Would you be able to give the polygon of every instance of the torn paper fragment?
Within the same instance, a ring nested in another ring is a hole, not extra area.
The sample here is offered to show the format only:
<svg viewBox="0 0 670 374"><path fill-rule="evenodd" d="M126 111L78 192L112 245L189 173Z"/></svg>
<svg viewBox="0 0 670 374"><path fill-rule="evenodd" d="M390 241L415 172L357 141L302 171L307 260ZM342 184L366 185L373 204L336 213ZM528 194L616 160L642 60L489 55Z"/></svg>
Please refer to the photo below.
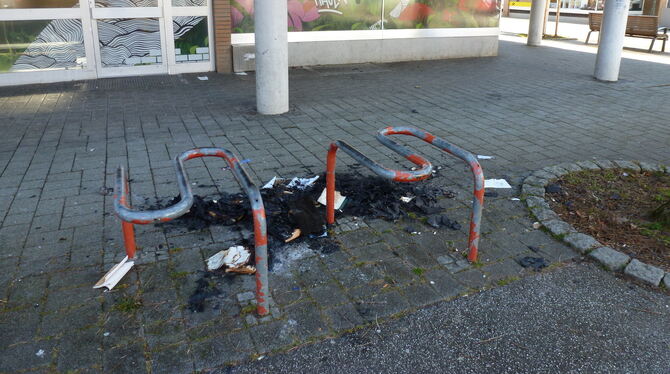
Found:
<svg viewBox="0 0 670 374"><path fill-rule="evenodd" d="M207 269L210 271L216 270L222 267L224 263L223 259L227 251L223 250L218 252L212 256L207 260Z"/></svg>
<svg viewBox="0 0 670 374"><path fill-rule="evenodd" d="M40 358L44 356L45 355L45 351L43 349L39 349L36 354L36 356L40 357Z"/></svg>
<svg viewBox="0 0 670 374"><path fill-rule="evenodd" d="M402 196L404 197L400 197L400 200L405 203L407 203L411 202L414 198L413 196L411 197L406 197Z"/></svg>
<svg viewBox="0 0 670 374"><path fill-rule="evenodd" d="M275 176L263 186L262 185L261 189L270 189L274 187L274 185L278 178Z"/></svg>
<svg viewBox="0 0 670 374"><path fill-rule="evenodd" d="M346 197L341 195L339 191L335 191L334 194L335 196L334 209L339 210L340 208L343 204L346 199ZM321 204L325 206L327 206L326 190L325 187L317 201Z"/></svg>
<svg viewBox="0 0 670 374"><path fill-rule="evenodd" d="M234 268L228 268L224 271L227 273L248 274L254 274L256 273L256 269L254 266L248 265L247 266L243 266Z"/></svg>
<svg viewBox="0 0 670 374"><path fill-rule="evenodd" d="M104 287L110 290L123 278L134 265L134 261L129 261L129 258L126 256L121 262L117 264L108 271L92 288L102 288Z"/></svg>
<svg viewBox="0 0 670 374"><path fill-rule="evenodd" d="M248 74L245 72L237 72L234 74L241 76L245 76Z"/></svg>
<svg viewBox="0 0 670 374"><path fill-rule="evenodd" d="M477 155L477 158L481 160L489 160L494 158L494 156L481 155Z"/></svg>
<svg viewBox="0 0 670 374"><path fill-rule="evenodd" d="M210 257L207 261L207 266L208 270L212 271L220 268L224 265L229 268L236 268L248 263L251 255L249 251L242 246L233 246L226 250L223 250Z"/></svg>
<svg viewBox="0 0 670 374"><path fill-rule="evenodd" d="M512 188L510 184L504 179L489 179L485 180L485 188L495 188L508 189Z"/></svg>
<svg viewBox="0 0 670 374"><path fill-rule="evenodd" d="M243 59L246 61L254 60L255 58L255 53L246 53L243 55Z"/></svg>
<svg viewBox="0 0 670 374"><path fill-rule="evenodd" d="M512 198L509 200L514 201L520 201L520 199L518 198Z"/></svg>
<svg viewBox="0 0 670 374"><path fill-rule="evenodd" d="M311 186L317 181L319 177L318 175L312 178L299 178L295 177L291 180L287 186L287 188L296 188L300 190L305 190L306 188Z"/></svg>
<svg viewBox="0 0 670 374"><path fill-rule="evenodd" d="M199 79L197 80L206 81L208 80L208 77L206 76L198 76L197 78Z"/></svg>

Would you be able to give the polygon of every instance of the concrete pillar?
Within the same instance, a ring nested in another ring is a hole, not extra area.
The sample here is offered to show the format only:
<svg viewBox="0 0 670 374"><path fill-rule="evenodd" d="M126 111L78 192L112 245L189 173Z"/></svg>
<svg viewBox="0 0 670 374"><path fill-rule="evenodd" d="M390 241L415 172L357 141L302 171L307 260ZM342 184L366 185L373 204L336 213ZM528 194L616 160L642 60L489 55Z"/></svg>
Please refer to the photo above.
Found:
<svg viewBox="0 0 670 374"><path fill-rule="evenodd" d="M531 6L529 26L528 36L527 41L527 45L532 46L540 46L542 40L544 27L544 23L546 4L546 0L532 0Z"/></svg>
<svg viewBox="0 0 670 374"><path fill-rule="evenodd" d="M596 79L603 81L609 81L614 82L618 80L622 52L629 6L629 0L608 0L605 3L600 34L600 40L596 60L595 71L594 75Z"/></svg>
<svg viewBox="0 0 670 374"><path fill-rule="evenodd" d="M289 108L288 75L288 55L287 32L288 27L287 2L283 0L254 0L255 14L255 52L256 74L256 91L257 111L262 114L273 115L287 112Z"/></svg>

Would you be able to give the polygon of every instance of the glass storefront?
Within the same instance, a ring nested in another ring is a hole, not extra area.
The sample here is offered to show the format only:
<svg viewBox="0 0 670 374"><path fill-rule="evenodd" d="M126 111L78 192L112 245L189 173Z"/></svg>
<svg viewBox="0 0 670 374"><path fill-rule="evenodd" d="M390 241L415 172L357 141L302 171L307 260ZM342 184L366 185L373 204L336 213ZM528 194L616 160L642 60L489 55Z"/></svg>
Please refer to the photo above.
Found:
<svg viewBox="0 0 670 374"><path fill-rule="evenodd" d="M0 21L0 72L15 72L44 69L65 69L82 68L86 60L81 21L72 19L61 19L57 20Z"/></svg>
<svg viewBox="0 0 670 374"><path fill-rule="evenodd" d="M496 0L325 0L287 0L288 16L288 31L368 30L397 29L467 28L498 27L498 8ZM234 33L254 33L253 16L253 0L232 0L232 25Z"/></svg>
<svg viewBox="0 0 670 374"><path fill-rule="evenodd" d="M175 60L177 64L184 63L189 63L206 61L210 60L209 41L207 29L208 23L206 17L174 17L173 22L175 53Z"/></svg>
<svg viewBox="0 0 670 374"><path fill-rule="evenodd" d="M68 8L79 7L79 0L0 0L0 9L28 9L33 8L37 9L42 8Z"/></svg>
<svg viewBox="0 0 670 374"><path fill-rule="evenodd" d="M68 70L67 77L75 77L71 71L81 70L84 78L166 73L192 72L213 70L213 58L209 41L211 30L211 0L0 0L0 75L4 80L11 79L13 73L24 74L18 81L25 81L25 75L34 72L46 73L55 70ZM52 72L53 80L58 80L59 72Z"/></svg>

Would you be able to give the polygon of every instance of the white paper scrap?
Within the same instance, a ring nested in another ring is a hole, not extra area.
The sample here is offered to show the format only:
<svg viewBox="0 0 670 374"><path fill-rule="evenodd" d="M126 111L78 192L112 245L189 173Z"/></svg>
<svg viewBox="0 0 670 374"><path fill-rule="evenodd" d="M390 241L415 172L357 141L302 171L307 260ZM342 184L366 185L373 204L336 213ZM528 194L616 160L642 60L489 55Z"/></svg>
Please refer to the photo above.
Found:
<svg viewBox="0 0 670 374"><path fill-rule="evenodd" d="M319 177L318 175L312 178L299 178L295 177L291 180L287 186L287 188L296 188L300 190L304 190L312 185L317 181Z"/></svg>
<svg viewBox="0 0 670 374"><path fill-rule="evenodd" d="M229 268L236 268L245 264L249 261L251 253L242 246L233 246L225 250L220 251L207 259L207 267L209 271L217 270L224 265Z"/></svg>
<svg viewBox="0 0 670 374"><path fill-rule="evenodd" d="M487 160L494 159L494 156L478 155L477 154L477 158L481 160Z"/></svg>
<svg viewBox="0 0 670 374"><path fill-rule="evenodd" d="M227 267L234 268L241 266L245 264L249 261L251 255L249 251L242 246L233 246L227 250L223 260Z"/></svg>
<svg viewBox="0 0 670 374"><path fill-rule="evenodd" d="M237 72L234 74L241 76L245 76L248 74L245 72Z"/></svg>
<svg viewBox="0 0 670 374"><path fill-rule="evenodd" d="M489 179L485 180L485 188L495 188L508 189L512 188L510 184L504 179Z"/></svg>
<svg viewBox="0 0 670 374"><path fill-rule="evenodd" d="M334 195L335 195L334 209L339 210L342 205L346 199L346 197L341 195L339 191L335 191ZM327 205L326 194L326 190L325 187L317 201L321 204L325 206Z"/></svg>
<svg viewBox="0 0 670 374"><path fill-rule="evenodd" d="M261 189L270 189L274 187L274 185L278 178L275 176L263 186L262 185Z"/></svg>
<svg viewBox="0 0 670 374"><path fill-rule="evenodd" d="M402 202L407 203L411 202L414 198L413 196L411 197L401 197L400 199Z"/></svg>
<svg viewBox="0 0 670 374"><path fill-rule="evenodd" d="M113 267L95 284L93 288L101 288L106 287L109 291L117 284L134 265L134 261L129 261L129 258L126 256L121 262L117 264Z"/></svg>
<svg viewBox="0 0 670 374"><path fill-rule="evenodd" d="M197 78L199 79L197 80L206 81L208 80L208 77L206 76L198 76Z"/></svg>

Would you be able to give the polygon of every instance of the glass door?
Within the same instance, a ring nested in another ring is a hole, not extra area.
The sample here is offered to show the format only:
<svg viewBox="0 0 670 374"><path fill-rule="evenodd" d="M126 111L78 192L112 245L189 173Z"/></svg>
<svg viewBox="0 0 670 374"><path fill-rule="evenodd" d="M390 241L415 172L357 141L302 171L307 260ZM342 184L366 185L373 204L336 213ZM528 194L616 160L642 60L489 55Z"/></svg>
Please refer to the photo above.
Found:
<svg viewBox="0 0 670 374"><path fill-rule="evenodd" d="M163 0L168 2L165 6L165 13L168 50L167 58L169 74L210 71L214 70L213 48L210 42L210 37L212 33L211 0Z"/></svg>
<svg viewBox="0 0 670 374"><path fill-rule="evenodd" d="M90 0L92 29L95 48L96 66L99 77L108 77L138 75L159 74L168 72L166 58L166 44L165 40L166 30L163 14L163 2L168 0Z"/></svg>

